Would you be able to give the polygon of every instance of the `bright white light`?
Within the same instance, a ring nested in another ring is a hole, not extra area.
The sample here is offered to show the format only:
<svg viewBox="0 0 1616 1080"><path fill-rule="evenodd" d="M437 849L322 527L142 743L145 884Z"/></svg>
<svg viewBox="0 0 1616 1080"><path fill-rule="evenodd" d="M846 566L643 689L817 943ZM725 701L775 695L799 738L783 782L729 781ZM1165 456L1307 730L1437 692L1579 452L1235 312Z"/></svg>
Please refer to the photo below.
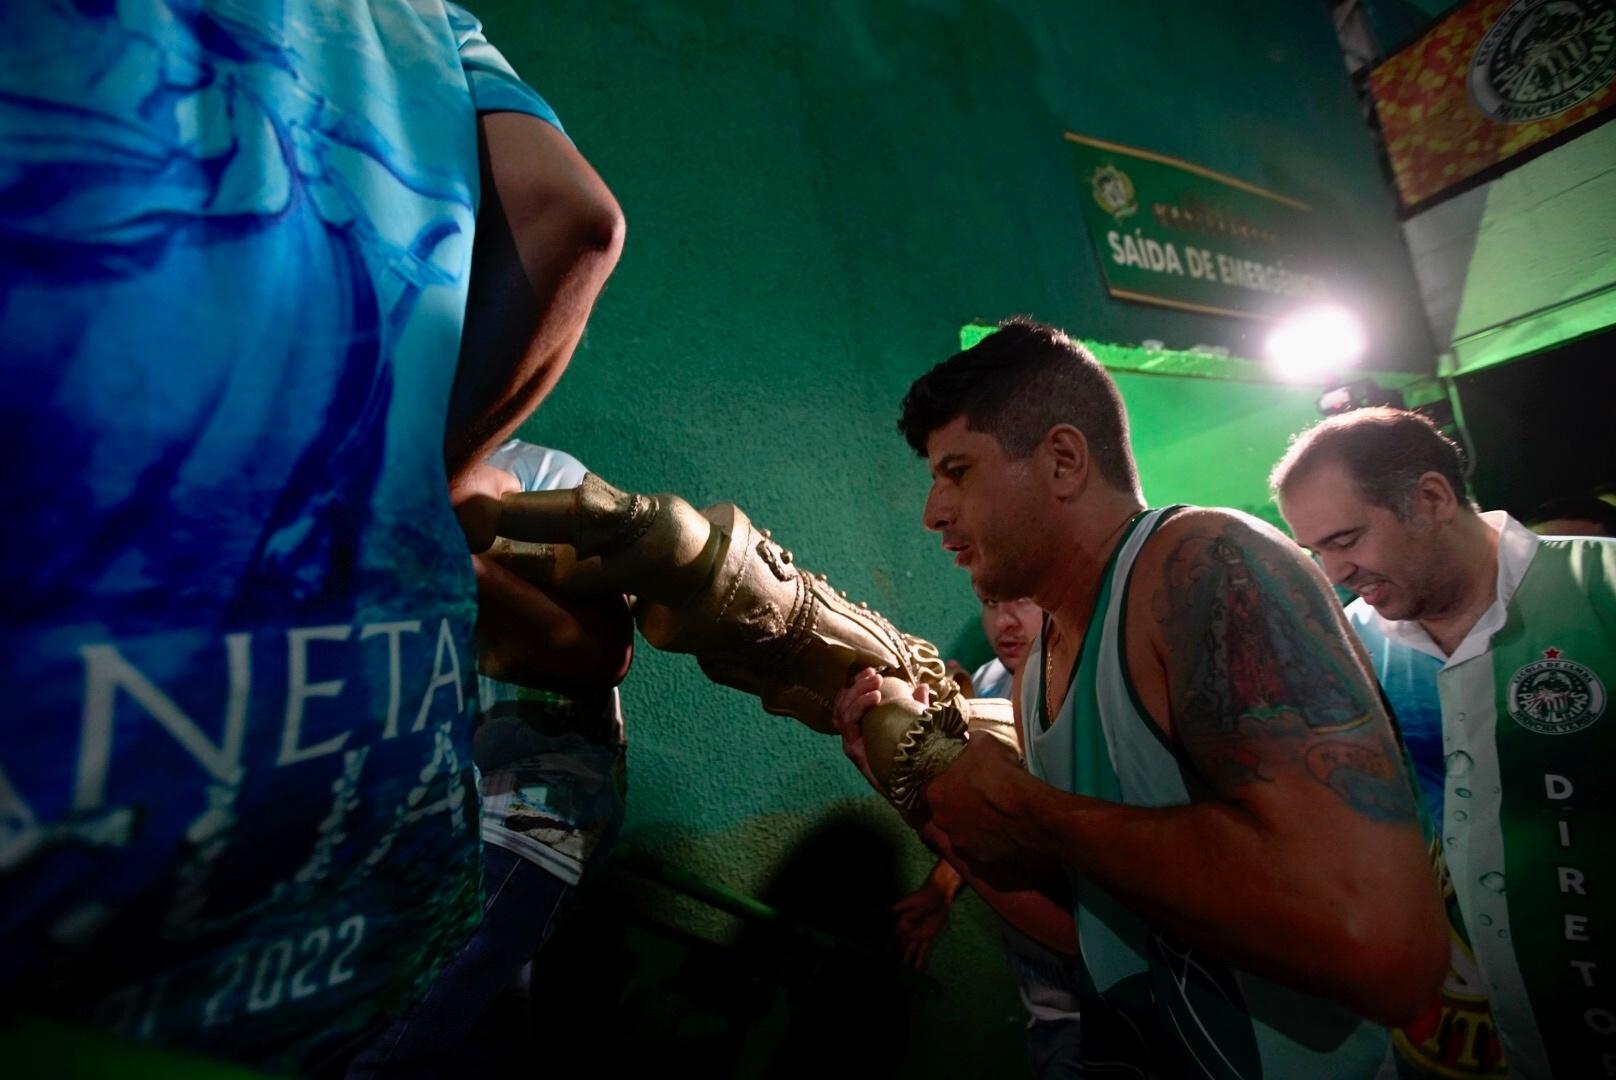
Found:
<svg viewBox="0 0 1616 1080"><path fill-rule="evenodd" d="M1357 365L1366 348L1365 332L1359 319L1350 311L1340 306L1328 305L1304 309L1282 319L1276 324L1266 340L1265 349L1270 368L1279 378L1295 382L1315 382L1337 375Z"/></svg>

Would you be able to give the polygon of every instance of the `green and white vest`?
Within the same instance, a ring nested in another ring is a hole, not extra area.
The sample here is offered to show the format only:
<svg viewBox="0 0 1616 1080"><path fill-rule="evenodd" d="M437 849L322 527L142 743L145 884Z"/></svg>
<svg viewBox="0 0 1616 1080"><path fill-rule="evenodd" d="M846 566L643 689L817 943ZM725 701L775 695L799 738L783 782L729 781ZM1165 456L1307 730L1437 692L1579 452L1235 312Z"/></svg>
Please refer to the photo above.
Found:
<svg viewBox="0 0 1616 1080"><path fill-rule="evenodd" d="M1443 840L1447 863L1512 1072L1522 1077L1616 1078L1616 719L1610 716L1609 688L1616 677L1616 540L1555 539L1538 542L1512 594L1500 594L1503 623L1479 649L1461 646L1437 675L1446 768ZM1499 551L1504 561L1509 539L1509 521Z"/></svg>
<svg viewBox="0 0 1616 1080"><path fill-rule="evenodd" d="M1339 1006L1249 974L1159 932L1098 887L1074 874L1072 882L1082 970L1083 1060L1094 1076L1336 1080L1375 1076L1387 1058L1388 1033ZM1158 509L1137 517L1112 556L1067 694L1051 727L1042 731L1044 635L1041 631L1023 677L1021 713L1028 768L1035 776L1065 791L1134 806L1158 807L1190 804L1192 771L1140 705L1126 672L1121 636L1130 575L1140 549L1168 511Z"/></svg>

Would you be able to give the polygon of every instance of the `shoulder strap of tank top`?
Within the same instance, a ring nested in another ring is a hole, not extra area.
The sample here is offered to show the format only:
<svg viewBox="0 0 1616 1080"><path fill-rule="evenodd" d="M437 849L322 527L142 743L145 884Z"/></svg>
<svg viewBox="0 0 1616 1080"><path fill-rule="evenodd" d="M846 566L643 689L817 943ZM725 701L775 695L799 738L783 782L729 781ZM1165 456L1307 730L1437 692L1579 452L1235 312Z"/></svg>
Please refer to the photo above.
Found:
<svg viewBox="0 0 1616 1080"><path fill-rule="evenodd" d="M1051 618L1047 611L1043 616L1036 646L1030 656L1037 661L1036 694L1025 695L1027 702L1033 706L1039 731L1046 731L1051 725L1045 721L1052 714L1057 718L1071 698L1086 661L1090 664L1097 642L1097 630L1104 622L1108 595L1114 581L1117 567L1137 535L1144 530L1143 525L1162 512L1141 510L1127 521L1122 538L1110 555L1101 574L1095 608L1068 678L1065 698L1060 702L1050 703L1045 696L1047 692L1048 634ZM1024 674L1024 685L1028 677Z"/></svg>
<svg viewBox="0 0 1616 1080"><path fill-rule="evenodd" d="M1101 721L1108 752L1114 771L1118 763L1117 740L1119 723L1123 718L1116 715L1117 703L1128 700L1123 695L1124 677L1119 659L1117 645L1119 620L1125 617L1125 598L1133 569L1139 553L1162 521L1180 508L1176 506L1145 512L1117 553L1109 580L1104 611L1097 610L1085 644L1086 662L1077 674L1078 690L1081 700L1091 703Z"/></svg>

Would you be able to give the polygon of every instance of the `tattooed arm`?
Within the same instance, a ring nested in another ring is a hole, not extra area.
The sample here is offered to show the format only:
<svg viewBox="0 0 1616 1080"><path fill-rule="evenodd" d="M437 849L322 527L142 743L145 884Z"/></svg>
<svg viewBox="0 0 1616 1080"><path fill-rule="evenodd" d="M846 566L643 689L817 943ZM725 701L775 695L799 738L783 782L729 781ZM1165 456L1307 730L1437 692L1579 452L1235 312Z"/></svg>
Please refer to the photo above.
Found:
<svg viewBox="0 0 1616 1080"><path fill-rule="evenodd" d="M1363 1005L1403 1000L1410 1009L1422 1004L1443 974L1447 936L1414 806L1411 784L1367 665L1337 603L1319 571L1295 545L1261 522L1224 512L1197 510L1170 524L1158 539L1160 566L1150 604L1151 638L1167 700L1168 730L1211 791L1206 807L1228 849L1224 879L1235 888L1188 919L1187 936L1216 936L1218 922L1244 917L1246 941L1236 926L1228 937L1235 949L1248 948L1320 988L1355 987Z"/></svg>
<svg viewBox="0 0 1616 1080"><path fill-rule="evenodd" d="M1446 967L1447 934L1412 803L1413 796L1383 710L1324 581L1299 549L1257 521L1219 511L1191 511L1166 523L1145 549L1130 587L1128 629L1131 674L1144 706L1181 750L1184 765L1205 784L1198 802L1178 807L1130 807L1064 793L1000 770L988 748L973 746L927 790L938 825L967 862L989 863L1027 849L1059 859L1170 934L1245 968L1339 1002L1383 1023L1406 1021L1431 999Z"/></svg>

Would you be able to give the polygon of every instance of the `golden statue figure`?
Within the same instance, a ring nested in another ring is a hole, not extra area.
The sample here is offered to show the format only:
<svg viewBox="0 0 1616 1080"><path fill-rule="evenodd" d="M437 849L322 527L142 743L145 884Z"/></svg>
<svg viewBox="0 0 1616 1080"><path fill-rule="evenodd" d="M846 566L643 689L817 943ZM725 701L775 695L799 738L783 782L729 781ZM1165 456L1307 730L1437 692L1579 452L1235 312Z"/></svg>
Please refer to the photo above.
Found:
<svg viewBox="0 0 1616 1080"><path fill-rule="evenodd" d="M966 698L948 674L933 644L903 633L865 603L852 603L821 576L810 573L734 504L722 502L699 511L678 496L626 494L591 474L575 489L504 495L496 543L488 555L533 584L564 597L624 593L634 596L634 618L644 639L660 650L693 654L709 679L757 695L767 712L794 717L819 732L832 733L832 699L856 671L872 666L883 675L882 702L866 719L863 729L870 768L891 802L907 815L927 781L947 767L963 748L967 730L985 732L1015 744L1009 701ZM915 699L920 684L930 688L929 706Z"/></svg>

